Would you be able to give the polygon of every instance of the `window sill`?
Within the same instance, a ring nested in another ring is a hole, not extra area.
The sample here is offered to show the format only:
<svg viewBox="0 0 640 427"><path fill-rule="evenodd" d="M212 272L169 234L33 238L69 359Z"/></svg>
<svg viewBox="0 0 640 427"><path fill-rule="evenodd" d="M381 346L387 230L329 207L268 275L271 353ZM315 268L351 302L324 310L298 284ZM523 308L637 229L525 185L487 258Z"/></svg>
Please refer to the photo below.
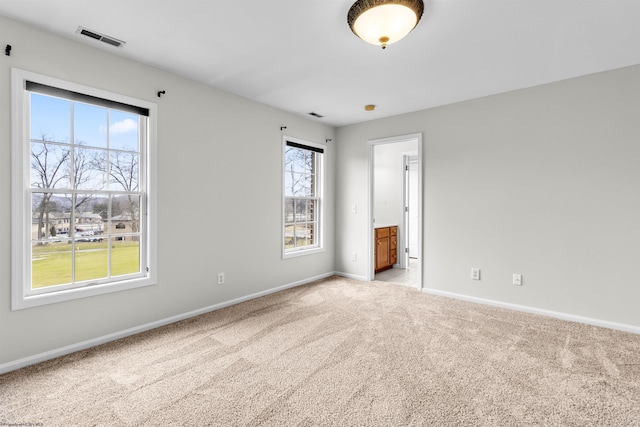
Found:
<svg viewBox="0 0 640 427"><path fill-rule="evenodd" d="M46 293L37 295L23 296L16 296L12 302L12 311L67 301L94 296L137 288L155 285L155 281L148 277L146 278L141 278L121 281L116 283L110 283L95 285L91 285L84 287Z"/></svg>
<svg viewBox="0 0 640 427"><path fill-rule="evenodd" d="M303 256L315 254L322 252L325 252L325 248L321 247L314 247L316 248L304 249L296 250L287 252L283 252L282 259L288 259Z"/></svg>

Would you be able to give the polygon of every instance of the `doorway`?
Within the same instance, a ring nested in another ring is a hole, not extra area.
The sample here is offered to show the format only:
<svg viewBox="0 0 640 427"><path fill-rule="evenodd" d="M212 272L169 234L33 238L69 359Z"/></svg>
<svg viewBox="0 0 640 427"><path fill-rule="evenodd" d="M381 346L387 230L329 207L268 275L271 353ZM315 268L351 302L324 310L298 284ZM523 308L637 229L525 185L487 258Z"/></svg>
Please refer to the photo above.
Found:
<svg viewBox="0 0 640 427"><path fill-rule="evenodd" d="M368 280L380 280L409 285L418 289L422 289L422 165L422 134L412 134L402 136L373 140L369 140L369 222L370 226L369 241L369 259ZM376 274L375 251L380 242L375 242L376 228L397 227L397 248L390 248L397 251L397 260L391 268Z"/></svg>

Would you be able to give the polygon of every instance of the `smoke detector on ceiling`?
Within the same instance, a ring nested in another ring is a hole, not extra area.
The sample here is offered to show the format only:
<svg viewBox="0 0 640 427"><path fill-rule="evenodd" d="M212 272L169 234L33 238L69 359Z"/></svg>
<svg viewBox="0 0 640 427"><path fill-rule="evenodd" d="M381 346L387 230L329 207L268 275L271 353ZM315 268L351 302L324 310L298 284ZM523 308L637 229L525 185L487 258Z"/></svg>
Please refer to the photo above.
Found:
<svg viewBox="0 0 640 427"><path fill-rule="evenodd" d="M92 30L89 30L81 26L79 26L76 32L77 33L91 38L105 43L112 46L116 47L121 48L126 42L116 39L116 38L99 33Z"/></svg>

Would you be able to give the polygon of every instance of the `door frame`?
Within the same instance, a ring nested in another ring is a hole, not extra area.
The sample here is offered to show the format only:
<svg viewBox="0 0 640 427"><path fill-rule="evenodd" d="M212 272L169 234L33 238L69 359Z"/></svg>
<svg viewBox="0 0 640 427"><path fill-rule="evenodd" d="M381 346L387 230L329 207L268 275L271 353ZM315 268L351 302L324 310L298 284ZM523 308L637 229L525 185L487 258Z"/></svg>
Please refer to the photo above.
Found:
<svg viewBox="0 0 640 427"><path fill-rule="evenodd" d="M417 248L418 260L417 264L418 272L417 290L422 290L423 284L423 199L423 154L422 132L404 135L368 140L368 167L369 171L368 184L368 225L369 227L367 247L368 245L368 257L367 280L371 281L375 279L374 253L374 184L374 154L376 145L397 143L409 141L417 141L418 163L418 242Z"/></svg>
<svg viewBox="0 0 640 427"><path fill-rule="evenodd" d="M418 173L418 164L419 160L417 152L413 152L403 153L403 165L404 169L403 184L403 206L404 210L403 215L403 228L404 232L403 247L403 267L408 268L411 252L411 235L415 232L417 237L417 230L414 231L411 225L411 217L413 213L411 206L413 187L410 183L412 180L412 166L415 167L415 172ZM416 253L418 248L414 247L414 256ZM416 188L416 193L419 198L420 196ZM418 179L416 175L416 185L418 181ZM416 203L417 199L412 201Z"/></svg>

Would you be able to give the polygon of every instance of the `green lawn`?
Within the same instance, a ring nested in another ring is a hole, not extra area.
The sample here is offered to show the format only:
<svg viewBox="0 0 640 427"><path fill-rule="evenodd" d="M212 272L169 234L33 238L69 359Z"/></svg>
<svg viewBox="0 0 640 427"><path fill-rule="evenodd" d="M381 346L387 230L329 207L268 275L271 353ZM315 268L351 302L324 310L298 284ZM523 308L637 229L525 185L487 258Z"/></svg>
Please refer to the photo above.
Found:
<svg viewBox="0 0 640 427"><path fill-rule="evenodd" d="M52 243L45 245L32 245L32 287L36 288L71 283L72 277L72 245L68 243ZM75 242L75 282L97 279L106 278L108 273L108 248L106 242ZM139 242L129 242L119 241L112 244L111 253L111 276L115 276L133 273L140 271L139 260Z"/></svg>

